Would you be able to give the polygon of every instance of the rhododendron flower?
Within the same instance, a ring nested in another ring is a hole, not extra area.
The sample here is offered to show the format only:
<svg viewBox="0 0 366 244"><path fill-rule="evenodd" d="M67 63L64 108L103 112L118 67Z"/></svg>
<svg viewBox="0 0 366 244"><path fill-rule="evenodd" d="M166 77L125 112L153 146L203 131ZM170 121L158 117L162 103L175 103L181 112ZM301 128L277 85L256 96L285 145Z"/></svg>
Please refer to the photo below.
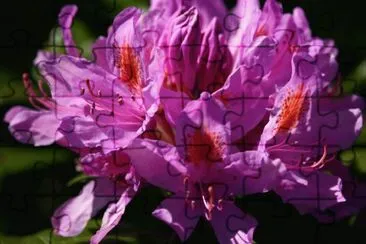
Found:
<svg viewBox="0 0 366 244"><path fill-rule="evenodd" d="M266 189L262 187L260 173L261 168L264 164L261 153L254 151L238 152L231 139L231 130L229 122L223 125L226 110L221 102L211 98L209 94L204 92L198 100L189 102L179 116L174 129L176 135L174 144L151 140L138 140L133 143L133 147L149 151L153 154L152 163L140 160L139 153L135 154L125 151L131 157L131 162L139 174L149 182L174 193L171 197L163 201L159 207L152 214L167 223L176 231L182 241L186 240L194 229L201 215L205 216L212 225L220 242L225 243L229 241L241 243L251 242L256 222L250 215L241 212L233 203L233 196L244 192L242 183L248 178L252 178L254 184L245 191L262 192Z"/></svg>
<svg viewBox="0 0 366 244"><path fill-rule="evenodd" d="M54 143L67 147L80 154L79 169L87 175L96 177L96 180L87 184L77 197L71 199L56 210L52 219L52 223L56 233L63 236L77 236L84 228L91 217L113 200L104 215L101 228L91 240L97 244L119 221L125 208L140 186L140 179L126 159L128 156L118 151L144 132L158 108L159 101L158 96L162 72L154 71L155 66L159 60L150 58L152 49L148 55L141 48L134 46L143 41L135 26L142 12L134 8L127 9L117 16L106 38L99 38L94 46L108 45L114 48L96 52L96 62L91 62L81 57L74 43L70 29L77 7L72 5L63 7L59 16L59 21L63 31L66 55L40 51L35 60L35 64L50 87L51 97L44 91L42 81L38 83L41 97L34 91L28 73L22 76L31 103L38 111L19 106L13 108L6 114L5 119L9 124L9 129L17 140L22 142L42 146Z"/></svg>
<svg viewBox="0 0 366 244"><path fill-rule="evenodd" d="M350 147L362 128L362 109L365 102L358 96L339 97L329 92L329 80L323 79L335 71L331 68L332 62L328 62L323 66L316 63L310 64L312 58L308 55L298 54L293 59L293 69L299 68L293 74L291 80L274 95L274 103L269 120L263 130L260 141L259 149L273 159L280 159L285 165L287 170L296 176L297 180L280 185L274 189L283 199L293 204L303 213L319 210L324 210L328 207L345 201L342 191L341 179L335 175L330 175L320 170L327 164L331 164L335 158L335 154L338 150ZM335 125L330 129L323 125Z"/></svg>
<svg viewBox="0 0 366 244"><path fill-rule="evenodd" d="M145 13L135 8L127 8L116 16L105 37L99 37L93 45L94 61L89 61L83 57L72 37L71 27L77 8L71 5L65 6L59 16L66 54L54 54L40 50L34 62L50 89L50 95L44 90L42 80L39 84L40 97L33 89L29 75L22 76L31 102L37 110L17 106L8 111L5 118L14 137L22 142L42 146L56 143L79 153L77 169L95 178L84 187L79 195L69 200L56 210L51 220L56 233L63 236L77 236L85 227L88 220L108 204L100 228L90 241L98 244L121 219L127 205L145 183L150 183L173 193L153 212L154 216L170 225L183 242L190 236L201 215L211 223L220 243L252 243L257 220L234 205L234 196L274 191L286 202L293 204L302 213L310 213L321 218L322 211L331 210L341 217L353 213L365 203L352 198L352 193L342 186L342 180L349 181L350 177L347 171L335 157L338 151L350 147L362 129L364 101L358 96L339 96L338 91L339 85L332 82L337 76L337 52L332 41L313 38L302 8L295 8L292 14L283 13L281 4L273 0L267 0L262 11L258 0L240 0L232 11L227 10L222 1L208 1L152 0L150 9Z"/></svg>

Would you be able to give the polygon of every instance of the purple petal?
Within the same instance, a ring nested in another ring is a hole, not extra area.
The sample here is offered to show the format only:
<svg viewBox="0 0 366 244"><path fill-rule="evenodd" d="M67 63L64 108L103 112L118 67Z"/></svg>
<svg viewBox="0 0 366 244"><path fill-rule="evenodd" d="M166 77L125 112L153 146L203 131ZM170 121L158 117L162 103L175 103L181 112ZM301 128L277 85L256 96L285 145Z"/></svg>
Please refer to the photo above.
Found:
<svg viewBox="0 0 366 244"><path fill-rule="evenodd" d="M199 89L201 91L205 91L212 92L218 89L225 81L227 77L230 73L232 69L232 57L228 49L224 47L226 43L223 37L223 31L216 18L214 18L203 31L202 44L201 42L202 47L199 54L198 59L196 80L200 81L195 84L195 89Z"/></svg>
<svg viewBox="0 0 366 244"><path fill-rule="evenodd" d="M193 209L185 202L184 195L183 194L179 195L174 195L173 197L166 199L159 205L157 209L154 210L152 214L157 218L161 220L170 226L178 235L181 241L184 241L188 239L195 227L199 219L200 215L200 209Z"/></svg>
<svg viewBox="0 0 366 244"><path fill-rule="evenodd" d="M185 93L172 91L163 87L160 91L160 98L163 108L164 108L165 116L167 120L172 128L175 128L177 119L180 115L181 112L190 100L191 100Z"/></svg>
<svg viewBox="0 0 366 244"><path fill-rule="evenodd" d="M119 59L123 58L123 55L127 55L126 52L130 53L134 56L133 58L140 62L139 67L130 67L133 71L140 68L142 73L138 75L144 80L144 72L145 72L143 64L141 64L143 55L140 51L144 51L145 44L140 31L139 27L137 26L137 22L141 16L141 11L133 7L130 7L125 9L115 17L112 27L110 29L106 42L107 46L106 55L110 69L117 76L122 79L125 77L120 77L121 75L120 62L123 62ZM130 82L127 80L123 80L123 82Z"/></svg>
<svg viewBox="0 0 366 244"><path fill-rule="evenodd" d="M164 11L164 15L169 16L170 16L175 12L178 10L181 5L181 1L179 0L150 0L150 5L149 12L158 10L159 11Z"/></svg>
<svg viewBox="0 0 366 244"><path fill-rule="evenodd" d="M313 215L321 221L326 222L333 222L360 212L366 205L366 184L360 182L352 176L351 169L343 165L343 163L337 160L334 160L326 165L324 169L326 171L328 171L342 179L342 192L346 199L346 201L335 205L327 209L327 212L314 212Z"/></svg>
<svg viewBox="0 0 366 244"><path fill-rule="evenodd" d="M122 194L119 199L117 203L113 203L109 205L103 216L101 228L93 235L90 242L93 244L97 244L101 242L104 237L118 224L125 211L125 209L129 202L131 201L135 194L135 191L131 188L127 188Z"/></svg>
<svg viewBox="0 0 366 244"><path fill-rule="evenodd" d="M19 141L23 143L30 143L36 146L42 146L49 145L53 143L62 138L61 134L58 130L62 121L58 119L53 112L45 111L37 111L26 108L20 106L16 106L9 110L5 116L4 120L9 124L9 129L13 136Z"/></svg>
<svg viewBox="0 0 366 244"><path fill-rule="evenodd" d="M56 210L52 218L52 224L56 234L67 237L71 236L75 236L81 233L89 220L93 216L110 201L114 200L122 189L113 190L116 189L114 183L104 178L100 178L95 181L92 181L85 185L79 195L67 201Z"/></svg>
<svg viewBox="0 0 366 244"><path fill-rule="evenodd" d="M73 39L71 28L74 17L76 14L77 10L77 6L75 5L65 5L61 10L58 17L59 19L59 24L62 29L62 33L67 54L68 54L72 56L79 57L80 53Z"/></svg>
<svg viewBox="0 0 366 244"><path fill-rule="evenodd" d="M207 145L202 145L203 142L198 139L198 141L192 141L192 136L196 134L198 130L202 133L210 135L215 135L215 138L218 138L216 143L220 143L221 158L224 158L230 152L231 139L230 137L231 133L229 124L225 120L225 115L226 111L221 103L209 94L207 92L203 92L199 100L195 100L188 103L178 119L176 126L176 144L182 158L188 158L188 152L194 145L199 146L209 154L207 159L216 161L220 158L215 157L215 152L209 153L210 150L219 146L208 141L204 143L211 143Z"/></svg>
<svg viewBox="0 0 366 244"><path fill-rule="evenodd" d="M199 25L199 17L198 12L195 8L191 8L185 11L182 9L179 15L171 21L171 23L167 28L160 40L159 46L161 47L165 55L165 64L164 69L167 74L168 83L169 82L180 88L180 91L191 91L194 87L196 79L195 76L197 60L201 47L201 29Z"/></svg>
<svg viewBox="0 0 366 244"><path fill-rule="evenodd" d="M117 151L112 151L111 153L105 154L100 149L93 152L88 151L85 155L81 155L79 162L82 170L85 174L89 175L94 176L112 177L125 175L129 172L131 167L130 160L127 154L119 150Z"/></svg>
<svg viewBox="0 0 366 244"><path fill-rule="evenodd" d="M225 168L225 172L234 176L235 181L227 182L230 191L235 195L247 195L249 194L266 192L273 189L281 180L286 173L285 165L277 159L273 160L269 159L267 154L259 151L248 151L244 152L240 152L230 155L226 159L228 165Z"/></svg>
<svg viewBox="0 0 366 244"><path fill-rule="evenodd" d="M224 1L215 1L197 0L193 0L192 2L195 7L197 7L198 11L199 11L203 27L207 26L211 21L212 19L217 18L219 23L223 23L224 16L225 17L228 13L228 12L223 2Z"/></svg>
<svg viewBox="0 0 366 244"><path fill-rule="evenodd" d="M36 64L45 79L49 82L53 98L69 96L80 97L82 93L86 97L90 98L91 95L87 88L86 80L90 80L92 92L96 94L100 91L103 96L113 96L113 91L122 93L122 86L113 83L116 77L95 64L83 59L76 58L69 56L60 56L57 60L51 60L41 59L42 61ZM82 91L84 89L84 94ZM125 92L126 94L126 87Z"/></svg>
<svg viewBox="0 0 366 244"><path fill-rule="evenodd" d="M225 122L230 122L233 129L238 131L233 134L233 139L236 140L243 137L248 132L257 126L267 112L266 108L268 107L268 99L270 95L274 90L274 85L267 80L261 80L263 73L262 66L256 65L248 68L244 66L241 66L230 75L223 87L214 93L213 96L221 100L228 111L225 115Z"/></svg>
<svg viewBox="0 0 366 244"><path fill-rule="evenodd" d="M108 61L106 55L106 51L108 47L107 45L106 38L104 37L99 37L95 42L92 47L94 59L94 62L101 67L108 71L110 70L108 65Z"/></svg>
<svg viewBox="0 0 366 244"><path fill-rule="evenodd" d="M301 38L302 43L303 43L310 40L312 36L311 29L310 29L308 21L302 8L296 7L293 11L293 18L296 24L298 30L299 32L300 30L302 39Z"/></svg>
<svg viewBox="0 0 366 244"><path fill-rule="evenodd" d="M152 184L167 190L174 192L184 192L184 177L186 173L186 169L183 165L174 147L161 141L157 141L145 139L143 140L136 139L129 147L123 150L131 159L131 163L136 170L137 174Z"/></svg>
<svg viewBox="0 0 366 244"><path fill-rule="evenodd" d="M258 0L239 0L236 6L233 10L233 14L226 17L224 24L224 28L230 31L229 48L233 54L234 57L241 58L240 54L241 54L242 49L249 46L253 40L253 37L256 31L257 27L255 23L259 20L261 14L259 2Z"/></svg>
<svg viewBox="0 0 366 244"><path fill-rule="evenodd" d="M279 23L281 19L282 15L282 5L275 0L267 0L264 5L262 14L259 20L259 22L257 28L257 32L260 32L259 35L263 34L267 35L271 35L273 32L275 28Z"/></svg>
<svg viewBox="0 0 366 244"><path fill-rule="evenodd" d="M342 193L342 183L340 178L325 173L319 172L315 172L310 175L306 176L302 176L300 175L296 176L304 179L307 183L306 185L294 183L289 188L289 183L286 179L280 184L276 190L276 192L281 196L284 201L294 205L302 214L312 212L316 210L323 210L339 203L346 201Z"/></svg>

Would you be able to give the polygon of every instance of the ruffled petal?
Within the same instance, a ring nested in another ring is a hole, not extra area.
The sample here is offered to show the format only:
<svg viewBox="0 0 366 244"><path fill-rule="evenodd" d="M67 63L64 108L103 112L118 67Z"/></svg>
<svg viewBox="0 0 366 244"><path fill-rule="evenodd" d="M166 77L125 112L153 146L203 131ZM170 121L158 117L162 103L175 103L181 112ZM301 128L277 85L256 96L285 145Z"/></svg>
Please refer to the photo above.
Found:
<svg viewBox="0 0 366 244"><path fill-rule="evenodd" d="M19 141L23 143L30 143L36 146L42 146L49 145L53 143L62 138L62 134L58 130L61 124L61 120L57 119L56 115L51 111L37 111L26 108L20 106L16 106L8 111L4 118L5 122L9 123L9 129L13 136Z"/></svg>
<svg viewBox="0 0 366 244"><path fill-rule="evenodd" d="M301 42L300 44L304 43L310 40L311 40L312 35L307 18L306 17L303 9L298 7L296 7L293 11L293 18L296 24L298 32L300 32Z"/></svg>
<svg viewBox="0 0 366 244"><path fill-rule="evenodd" d="M247 195L249 194L266 192L273 189L282 179L286 174L286 167L279 159L273 160L269 159L267 154L259 151L246 151L229 155L225 160L228 163L224 170L225 174L229 174L233 177L231 181L227 181L229 192L235 195Z"/></svg>
<svg viewBox="0 0 366 244"><path fill-rule="evenodd" d="M193 209L185 202L183 194L179 194L165 200L158 206L159 207L152 212L153 216L161 220L167 224L176 232L182 242L188 239L195 227L199 219L200 215L199 209Z"/></svg>
<svg viewBox="0 0 366 244"><path fill-rule="evenodd" d="M274 30L279 23L282 17L282 5L275 0L267 0L264 5L262 13L260 19L259 18L257 29L255 35L254 33L254 38L255 38L262 35L272 35Z"/></svg>
<svg viewBox="0 0 366 244"><path fill-rule="evenodd" d="M243 137L246 133L254 128L263 118L267 112L266 108L269 107L269 96L275 91L275 87L271 80L263 79L264 75L269 70L269 66L264 63L257 63L255 62L249 66L243 65L236 69L228 78L223 87L215 92L213 96L221 100L228 111L225 115L225 121L230 122L232 128L237 132L232 134L235 140ZM265 48L257 48L253 56L261 56L262 60L271 60L271 57L274 52L273 47L269 46Z"/></svg>
<svg viewBox="0 0 366 244"><path fill-rule="evenodd" d="M166 81L171 87L175 86L177 91L185 92L187 91L191 92L195 86L197 58L201 49L201 29L199 25L199 15L197 9L191 8L187 10L180 9L181 11L177 17L172 20L170 25L167 27L160 40L159 45L162 49L165 55L165 62L164 69L167 74L168 81Z"/></svg>
<svg viewBox="0 0 366 244"><path fill-rule="evenodd" d="M99 179L92 181L85 185L79 195L67 201L56 210L52 218L52 225L56 234L67 237L71 236L75 236L81 233L89 220L93 216L110 201L114 200L120 194L121 190L120 188L116 187L114 183L104 178L99 178Z"/></svg>
<svg viewBox="0 0 366 244"><path fill-rule="evenodd" d="M232 69L232 63L233 65L232 57L229 51L225 46L226 42L224 39L222 28L215 17L209 23L207 27L203 30L202 43L201 42L202 47L199 54L197 61L197 69L195 89L197 89L200 91L207 91L211 93L221 87L230 73Z"/></svg>
<svg viewBox="0 0 366 244"><path fill-rule="evenodd" d="M106 39L105 37L99 37L95 42L92 47L92 50L94 58L94 62L101 67L108 71L110 71L107 58L106 55L106 51L108 48L107 44Z"/></svg>
<svg viewBox="0 0 366 244"><path fill-rule="evenodd" d="M335 205L329 208L324 212L314 212L312 213L318 220L323 222L332 223L337 220L359 213L362 209L366 207L366 184L357 180L353 175L352 177L351 169L343 165L344 164L336 159L325 166L324 170L330 172L334 175L340 177L342 180L342 192L347 201Z"/></svg>
<svg viewBox="0 0 366 244"><path fill-rule="evenodd" d="M259 2L258 0L238 0L236 6L233 10L233 13L228 15L224 20L224 27L229 33L229 48L233 55L235 57L239 58L242 50L250 46L257 28L257 25L253 23L257 23L260 17L261 13Z"/></svg>
<svg viewBox="0 0 366 244"><path fill-rule="evenodd" d="M342 182L340 178L335 176L320 172L315 172L307 176L298 175L294 175L291 177L301 178L306 181L306 184L301 184L295 183L293 179L285 178L279 185L275 191L281 196L284 201L294 205L302 214L309 213L316 211L322 211L330 207L335 205L346 201L342 193Z"/></svg>
<svg viewBox="0 0 366 244"><path fill-rule="evenodd" d="M219 23L223 23L224 18L228 13L223 1L215 1L197 0L193 0L192 3L198 10L200 14L201 20L201 25L204 27L208 25L211 21L213 18L217 18Z"/></svg>
<svg viewBox="0 0 366 244"><path fill-rule="evenodd" d="M181 5L181 1L179 0L150 0L150 5L149 12L158 10L159 11L163 11L163 15L167 16L171 16L172 14L178 10Z"/></svg>
<svg viewBox="0 0 366 244"><path fill-rule="evenodd" d="M186 173L186 169L183 164L182 160L179 158L175 148L168 144L161 141L157 141L145 139L144 140L136 139L129 147L123 150L130 158L130 162L136 170L137 174L152 184L167 190L174 192L184 192L184 177Z"/></svg>

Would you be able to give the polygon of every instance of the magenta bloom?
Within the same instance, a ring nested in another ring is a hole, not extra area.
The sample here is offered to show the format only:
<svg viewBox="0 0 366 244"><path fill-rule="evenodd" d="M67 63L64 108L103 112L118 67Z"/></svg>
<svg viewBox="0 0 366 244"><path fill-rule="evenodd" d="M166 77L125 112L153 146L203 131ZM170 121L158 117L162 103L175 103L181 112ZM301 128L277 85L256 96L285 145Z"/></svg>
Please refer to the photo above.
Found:
<svg viewBox="0 0 366 244"><path fill-rule="evenodd" d="M100 228L90 241L98 244L121 219L126 206L145 183L150 183L173 193L152 214L176 231L182 242L189 237L202 215L211 223L220 243L252 243L257 220L234 205L234 196L274 191L286 202L293 204L302 213L310 213L322 219L324 209L333 211L336 217L343 217L355 212L366 203L352 198L352 191L342 187L342 180L349 181L351 176L335 157L338 151L350 147L362 129L364 101L358 96L341 96L337 92L338 84L333 83L337 76L337 50L332 42L313 37L302 9L296 8L292 14L283 14L281 5L274 0L267 0L262 11L257 0L239 0L236 7L229 13L222 1L184 1L152 0L150 9L145 13L135 8L127 8L117 15L108 31L107 37L99 37L93 46L94 61L89 61L82 57L72 37L71 24L77 9L74 5L65 6L58 17L62 30L66 54L56 54L40 51L34 62L50 89L50 96L43 90L42 81L38 82L41 97L33 90L29 76L25 74L23 79L32 104L37 110L16 106L4 116L16 140L40 146L56 143L80 154L77 169L95 178L84 187L79 195L67 201L55 211L52 221L55 233L64 236L77 236L97 212L107 206Z"/></svg>
<svg viewBox="0 0 366 244"><path fill-rule="evenodd" d="M176 122L175 130L176 135L174 144L151 140L138 140L131 146L149 151L154 155L150 163L146 163L137 152L136 156L126 150L125 152L131 157L131 162L139 174L148 181L153 184L173 192L174 196L164 200L158 208L152 214L167 223L174 229L182 240L186 240L194 229L200 215L204 215L211 223L216 231L218 240L223 244L229 240L239 242L251 242L256 221L250 216L240 211L233 203L233 196L244 193L241 184L245 177L257 177L262 163L261 154L255 151L237 152L236 148L232 145L230 125L222 123L226 111L222 103L210 97L208 93L202 93L200 99L188 103Z"/></svg>
<svg viewBox="0 0 366 244"><path fill-rule="evenodd" d="M95 44L96 62L91 62L81 57L74 43L70 29L77 7L72 5L63 7L59 16L59 21L63 31L66 55L55 55L42 51L38 53L35 64L50 87L51 97L43 89L41 80L38 84L42 96L37 96L33 89L28 75L24 73L23 78L31 103L37 110L19 106L13 108L6 114L5 119L9 124L9 129L17 140L37 146L43 146L55 143L68 148L80 154L78 168L87 175L95 177L95 180L87 184L78 196L71 199L58 208L52 218L52 223L56 234L64 236L74 236L80 234L90 218L107 205L101 228L92 239L92 243L99 243L110 230L118 224L126 206L140 187L140 180L128 160L128 156L118 150L129 144L146 130L159 105L159 91L162 81L162 73L154 70L159 61L157 53L154 60L152 53L137 46L144 41L137 28L137 22L142 12L134 8L127 9L117 16L106 38L99 38ZM103 46L103 51L97 48Z"/></svg>

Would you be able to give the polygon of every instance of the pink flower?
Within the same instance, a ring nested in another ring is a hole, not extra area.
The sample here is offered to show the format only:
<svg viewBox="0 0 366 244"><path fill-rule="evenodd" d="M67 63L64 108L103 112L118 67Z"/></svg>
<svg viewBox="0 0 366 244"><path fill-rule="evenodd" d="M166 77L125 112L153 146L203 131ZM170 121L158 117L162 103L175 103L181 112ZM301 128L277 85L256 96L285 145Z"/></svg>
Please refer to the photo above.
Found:
<svg viewBox="0 0 366 244"><path fill-rule="evenodd" d="M234 196L275 191L286 202L294 204L301 213L317 214L330 208L338 217L352 213L365 203L351 198L348 205L347 200L352 194L342 186L342 179L348 180L349 176L334 158L339 150L350 147L362 128L364 101L356 96L338 96L337 87L332 82L337 76L337 50L332 42L313 37L303 11L298 7L290 14L284 14L281 5L274 0L267 0L262 11L257 0L240 0L231 12L226 9L222 1L207 1L153 0L150 9L145 13L135 8L128 8L117 15L108 31L107 37L99 37L93 46L94 60L89 61L82 57L72 37L71 26L77 8L72 5L65 6L58 17L63 34L66 54L56 54L40 51L34 63L50 87L51 96L47 94L39 81L40 96L33 90L29 76L24 74L23 79L32 104L37 110L17 106L8 111L5 118L14 137L22 142L42 146L56 143L80 154L77 167L85 174L96 178L85 186L79 195L66 202L55 211L52 221L56 234L73 237L81 232L90 218L107 205L101 228L90 241L98 244L121 219L126 206L146 181L171 192L173 196L163 201L152 214L173 227L182 241L186 240L194 229L199 217L204 215L212 225L220 243L252 243L256 220L236 207L233 201ZM332 174L324 173L326 167Z"/></svg>
<svg viewBox="0 0 366 244"><path fill-rule="evenodd" d="M163 73L155 70L158 65L158 54L153 55L151 50L142 49L143 38L138 29L137 21L141 16L141 11L134 8L126 9L117 16L106 38L99 38L94 45L95 49L96 61L92 62L80 57L80 53L76 47L70 30L73 18L77 10L75 5L67 5L59 13L59 22L63 32L66 55L56 54L40 51L34 62L43 77L47 82L51 92L50 96L44 91L42 81L37 82L42 96L35 95L28 73L22 76L31 103L37 110L19 106L13 108L5 115L5 121L9 123L9 129L17 140L37 146L43 146L56 143L80 154L80 158L78 168L87 175L94 176L95 180L88 183L78 195L65 203L56 210L52 220L55 233L64 236L78 235L84 228L90 218L107 205L101 228L92 238L92 243L99 243L112 228L117 225L128 203L140 187L140 179L131 166L127 155L118 150L127 145L136 137L141 137L143 132L147 129L159 105L158 95ZM103 51L97 47L104 47Z"/></svg>

